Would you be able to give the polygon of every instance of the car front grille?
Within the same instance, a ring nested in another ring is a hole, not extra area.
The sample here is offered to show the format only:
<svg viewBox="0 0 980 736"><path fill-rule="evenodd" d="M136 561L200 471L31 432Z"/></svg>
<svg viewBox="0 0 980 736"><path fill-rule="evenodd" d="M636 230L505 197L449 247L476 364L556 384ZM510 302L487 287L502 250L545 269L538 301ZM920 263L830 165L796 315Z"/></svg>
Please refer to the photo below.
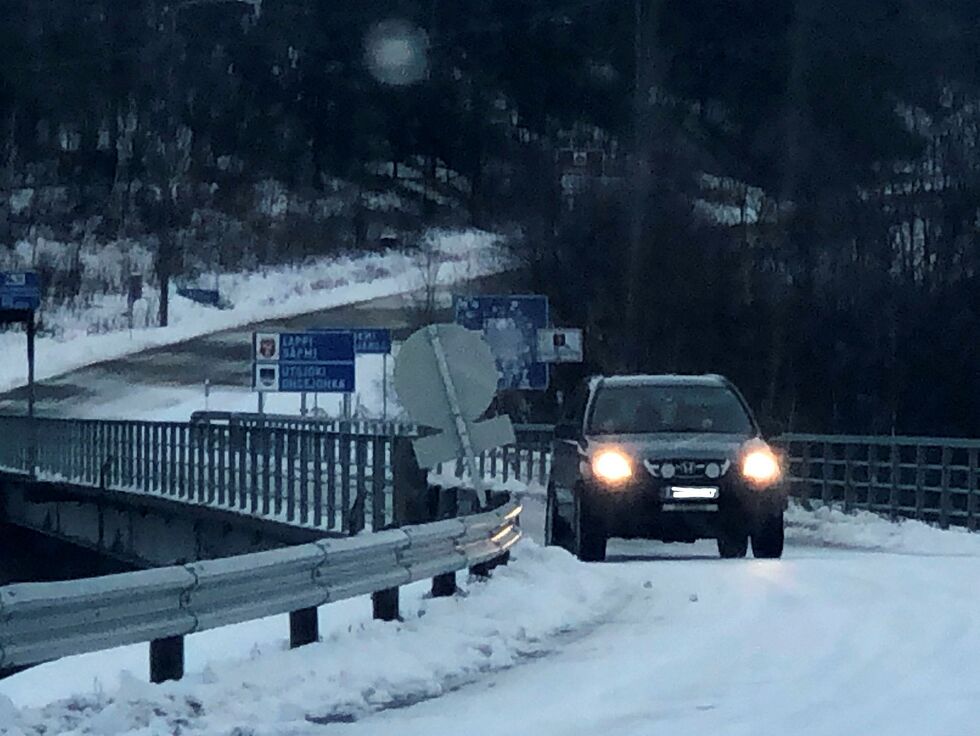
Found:
<svg viewBox="0 0 980 736"><path fill-rule="evenodd" d="M666 460L659 459L644 461L644 465L651 476L657 479L667 481L717 481L725 477L731 468L731 461L726 459L672 459Z"/></svg>

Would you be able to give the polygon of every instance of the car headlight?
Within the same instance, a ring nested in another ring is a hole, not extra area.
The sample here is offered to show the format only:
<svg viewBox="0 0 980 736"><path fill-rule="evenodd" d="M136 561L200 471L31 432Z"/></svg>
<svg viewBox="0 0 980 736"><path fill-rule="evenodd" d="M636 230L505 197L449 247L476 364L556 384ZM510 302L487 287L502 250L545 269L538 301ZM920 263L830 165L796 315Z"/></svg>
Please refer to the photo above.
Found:
<svg viewBox="0 0 980 736"><path fill-rule="evenodd" d="M770 448L761 448L750 451L742 460L742 474L745 479L755 486L762 487L771 485L780 480L782 473L778 459Z"/></svg>
<svg viewBox="0 0 980 736"><path fill-rule="evenodd" d="M620 484L630 479L633 473L632 463L629 457L619 450L603 450L592 459L592 471L596 478L610 485Z"/></svg>

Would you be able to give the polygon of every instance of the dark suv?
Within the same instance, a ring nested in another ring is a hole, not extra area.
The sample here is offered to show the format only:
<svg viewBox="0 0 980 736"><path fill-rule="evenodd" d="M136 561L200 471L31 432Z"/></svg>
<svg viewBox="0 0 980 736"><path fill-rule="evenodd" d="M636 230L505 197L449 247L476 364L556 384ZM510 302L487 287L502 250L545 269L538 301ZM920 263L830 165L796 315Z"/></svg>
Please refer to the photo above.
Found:
<svg viewBox="0 0 980 736"><path fill-rule="evenodd" d="M723 376L623 376L594 378L582 384L566 404L555 434L552 472L547 494L546 543L564 547L586 561L604 561L609 537L657 539L672 542L690 542L704 538L716 538L721 558L745 557L750 539L756 558L779 558L783 550L783 513L786 506L786 490L779 458L761 437L758 425L740 392Z"/></svg>

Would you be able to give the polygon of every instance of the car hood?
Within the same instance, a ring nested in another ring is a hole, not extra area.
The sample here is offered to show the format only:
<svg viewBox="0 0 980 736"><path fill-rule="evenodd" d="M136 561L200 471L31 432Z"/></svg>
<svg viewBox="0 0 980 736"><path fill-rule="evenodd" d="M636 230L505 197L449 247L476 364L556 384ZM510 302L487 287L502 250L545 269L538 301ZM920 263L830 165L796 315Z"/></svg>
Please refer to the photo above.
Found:
<svg viewBox="0 0 980 736"><path fill-rule="evenodd" d="M729 459L734 461L747 443L760 441L753 436L738 434L696 433L676 433L678 434L621 435L593 435L588 438L588 449L590 453L605 447L614 446L633 456L647 460L688 459Z"/></svg>

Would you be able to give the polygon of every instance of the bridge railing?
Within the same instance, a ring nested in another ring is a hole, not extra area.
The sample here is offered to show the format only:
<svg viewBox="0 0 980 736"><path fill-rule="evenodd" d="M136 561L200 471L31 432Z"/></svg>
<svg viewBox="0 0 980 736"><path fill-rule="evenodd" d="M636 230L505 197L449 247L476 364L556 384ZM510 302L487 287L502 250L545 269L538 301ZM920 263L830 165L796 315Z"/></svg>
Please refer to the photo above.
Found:
<svg viewBox="0 0 980 736"><path fill-rule="evenodd" d="M38 478L109 490L150 494L184 502L200 504L345 534L386 527L393 519L391 462L394 436L222 424L52 419L0 416L0 469L34 475Z"/></svg>
<svg viewBox="0 0 980 736"><path fill-rule="evenodd" d="M846 510L861 509L884 514L896 518L914 518L938 524L944 528L951 525L976 529L980 512L980 489L978 463L980 440L912 437L878 437L787 434L774 441L787 453L793 494L804 501L840 505Z"/></svg>
<svg viewBox="0 0 980 736"><path fill-rule="evenodd" d="M29 473L34 466L40 476L111 489L155 494L193 503L206 504L341 533L383 528L394 520L392 454L399 437L409 438L423 431L414 424L361 421L355 424L307 418L212 413L198 416L189 424L39 419L33 424L25 417L0 417L0 467ZM773 440L787 456L792 493L799 498L938 523L976 528L980 501L977 466L980 440L909 437L875 437L787 434ZM516 425L517 443L485 453L477 460L482 477L504 484L510 481L545 486L550 472L552 427L548 425ZM462 461L436 469L444 477L463 477Z"/></svg>
<svg viewBox="0 0 980 736"><path fill-rule="evenodd" d="M191 424L227 425L253 428L262 427L324 432L348 433L357 436L390 435L408 437L418 436L428 430L415 423L391 420L369 419L340 419L323 417L208 411L192 413ZM483 477L503 483L513 480L526 483L536 483L544 487L550 472L550 456L553 426L545 424L519 424L514 426L517 443L483 453L478 460ZM436 468L439 473L451 472L460 477L464 472L464 466L461 460L451 467L447 465Z"/></svg>

